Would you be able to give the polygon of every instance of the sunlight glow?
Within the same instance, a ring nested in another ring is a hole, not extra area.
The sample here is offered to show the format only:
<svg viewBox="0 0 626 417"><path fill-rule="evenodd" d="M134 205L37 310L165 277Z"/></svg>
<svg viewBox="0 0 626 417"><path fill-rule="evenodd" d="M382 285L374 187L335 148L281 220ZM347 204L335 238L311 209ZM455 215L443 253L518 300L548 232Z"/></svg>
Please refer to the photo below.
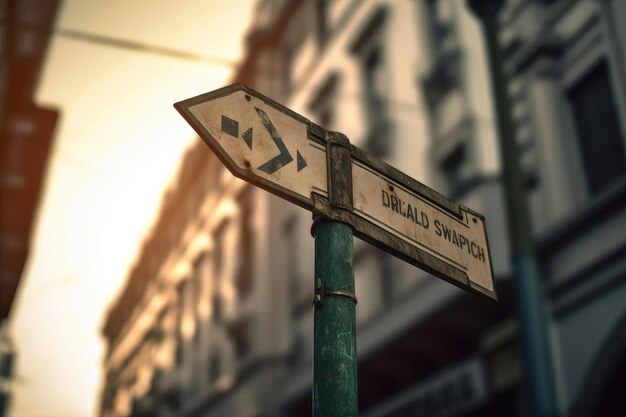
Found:
<svg viewBox="0 0 626 417"><path fill-rule="evenodd" d="M12 312L11 330L19 350L17 368L18 378L27 382L15 386L11 410L13 416L59 415L70 410L84 416L98 415L105 352L101 332L104 315L119 291L159 210L163 191L171 181L185 149L198 138L173 107L173 103L226 85L232 77L232 67L138 52L56 35L51 40L36 99L42 105L57 107L61 111L33 233L31 250ZM208 2L192 0L183 3L121 0L99 1L65 0L59 14L58 27L134 41L237 62L243 54L242 36L250 21L253 1ZM130 410L130 397L128 393L117 398L118 410ZM138 325L138 335L153 323L154 317L144 317ZM168 353L161 353L163 365L169 360ZM180 271L181 277L188 273L188 266Z"/></svg>

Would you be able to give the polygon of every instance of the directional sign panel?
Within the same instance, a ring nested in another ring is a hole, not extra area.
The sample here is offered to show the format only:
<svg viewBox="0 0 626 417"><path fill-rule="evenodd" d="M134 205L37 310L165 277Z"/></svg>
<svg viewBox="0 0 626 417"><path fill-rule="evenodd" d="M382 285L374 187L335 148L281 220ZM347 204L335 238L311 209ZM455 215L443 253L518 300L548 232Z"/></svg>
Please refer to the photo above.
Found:
<svg viewBox="0 0 626 417"><path fill-rule="evenodd" d="M338 164L331 161L334 154L328 150L333 143L326 131L299 115L243 85L233 85L174 105L234 175L299 205L334 220L351 224L355 235L402 259L469 291L496 299L491 259L483 216L450 200L364 151L349 144L342 145L350 157L344 163ZM331 170L344 176L343 182L351 185L350 205L334 204L329 192L333 185L335 174L330 175Z"/></svg>
<svg viewBox="0 0 626 417"><path fill-rule="evenodd" d="M467 276L467 285L474 284L490 292L494 292L491 265L485 231L484 219L466 209L455 212L445 210L425 197L391 178L357 162L353 164L354 213L412 245L416 246L431 256L464 272ZM465 281L465 277L460 277L461 281Z"/></svg>
<svg viewBox="0 0 626 417"><path fill-rule="evenodd" d="M309 121L302 117L272 102L257 97L258 93L237 88L228 87L174 105L234 175L264 188L280 196L309 209L313 206L310 195L314 192L323 195L327 195L326 152L323 142L309 139Z"/></svg>

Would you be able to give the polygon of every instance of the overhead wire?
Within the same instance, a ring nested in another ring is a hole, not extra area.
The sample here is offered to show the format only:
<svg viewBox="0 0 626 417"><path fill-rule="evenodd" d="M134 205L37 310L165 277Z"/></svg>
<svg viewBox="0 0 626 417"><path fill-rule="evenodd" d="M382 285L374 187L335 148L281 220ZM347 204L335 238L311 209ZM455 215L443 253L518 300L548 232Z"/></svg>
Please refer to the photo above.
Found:
<svg viewBox="0 0 626 417"><path fill-rule="evenodd" d="M18 22L17 25L21 30L29 30L86 42L135 51L138 52L160 55L184 60L208 63L214 65L232 68L236 68L240 65L237 61L223 57L211 55L204 55L184 50L168 47L160 46L132 40L102 34L92 33L74 29L63 28L26 22ZM0 18L0 25L6 26L8 22L6 18Z"/></svg>
<svg viewBox="0 0 626 417"><path fill-rule="evenodd" d="M137 52L159 55L182 60L200 62L229 68L236 70L243 65L239 62L223 57L211 55L204 55L184 50L150 44L142 42L106 35L93 33L72 29L41 25L24 22L21 22L17 25L24 29L50 33L50 34L89 43L97 44L110 47L124 49ZM396 100L387 100L389 105L406 109L423 110L420 106L413 103ZM336 99L343 100L349 100L366 101L367 99L363 94L355 93L342 93ZM267 74L275 73L278 75L283 74L279 70L269 71L261 69L257 69L256 73ZM0 18L0 25L6 25L6 19Z"/></svg>
<svg viewBox="0 0 626 417"><path fill-rule="evenodd" d="M237 62L223 57L208 55L203 55L183 50L143 43L126 39L111 37L112 36L91 33L70 29L59 28L54 31L55 34L64 37L83 41L93 43L141 52L161 55L184 60L208 63L213 65L236 68L240 65Z"/></svg>

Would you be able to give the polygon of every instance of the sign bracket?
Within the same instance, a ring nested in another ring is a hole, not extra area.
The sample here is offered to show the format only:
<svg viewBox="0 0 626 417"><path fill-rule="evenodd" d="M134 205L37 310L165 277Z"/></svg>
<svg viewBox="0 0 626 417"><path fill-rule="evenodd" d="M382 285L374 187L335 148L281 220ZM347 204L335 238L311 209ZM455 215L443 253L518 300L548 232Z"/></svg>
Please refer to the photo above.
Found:
<svg viewBox="0 0 626 417"><path fill-rule="evenodd" d="M326 138L328 177L327 176L329 201L332 207L336 209L346 210L352 214L354 210L353 203L352 168L352 156L351 152L352 148L348 139L345 135L338 132L328 132Z"/></svg>

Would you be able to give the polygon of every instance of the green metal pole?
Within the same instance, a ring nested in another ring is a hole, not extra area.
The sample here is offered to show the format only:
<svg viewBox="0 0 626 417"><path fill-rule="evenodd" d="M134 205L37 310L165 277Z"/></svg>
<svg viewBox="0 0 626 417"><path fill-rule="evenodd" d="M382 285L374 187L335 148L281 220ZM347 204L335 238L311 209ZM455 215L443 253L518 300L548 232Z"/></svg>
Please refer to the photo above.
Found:
<svg viewBox="0 0 626 417"><path fill-rule="evenodd" d="M518 319L520 325L524 372L530 403L531 414L536 417L552 417L558 415L558 403L549 344L547 322L543 304L543 292L540 270L535 251L523 173L519 161L519 154L515 136L506 76L498 36L498 13L504 0L467 0L468 5L482 23L492 80L492 85L498 132L500 140L500 150L503 167L503 185L508 221L515 288L518 310Z"/></svg>
<svg viewBox="0 0 626 417"><path fill-rule="evenodd" d="M356 305L354 277L354 261L353 234L351 226L338 222L326 220L315 215L312 230L315 241L315 282L314 345L313 417L345 417L358 416L356 332Z"/></svg>

